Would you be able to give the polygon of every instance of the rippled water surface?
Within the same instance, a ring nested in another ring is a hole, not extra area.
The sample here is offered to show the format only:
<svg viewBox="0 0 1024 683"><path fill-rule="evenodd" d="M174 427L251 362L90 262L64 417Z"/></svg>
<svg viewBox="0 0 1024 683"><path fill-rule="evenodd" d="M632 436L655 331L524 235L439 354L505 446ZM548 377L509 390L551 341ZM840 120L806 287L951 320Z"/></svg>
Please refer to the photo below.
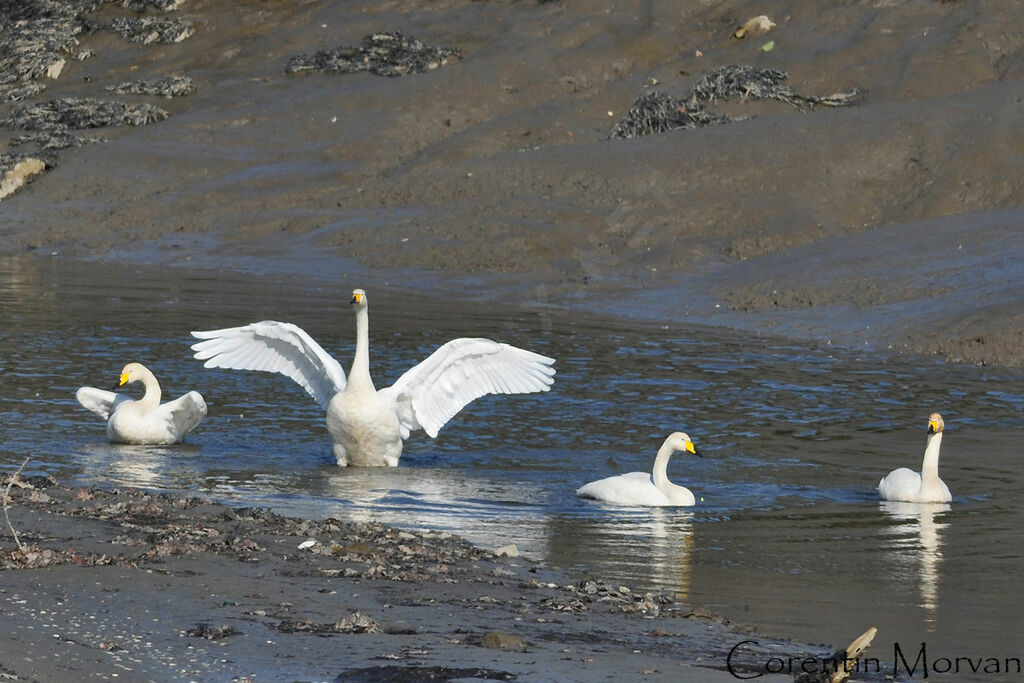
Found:
<svg viewBox="0 0 1024 683"><path fill-rule="evenodd" d="M600 319L541 307L503 309L387 290L370 290L371 366L378 387L385 386L439 345L454 336L488 336L557 357L556 384L548 395L481 398L452 420L434 441L420 433L407 441L400 468L343 469L334 465L320 408L282 375L205 369L190 356L188 332L267 319L289 320L302 326L347 368L355 340L347 294L359 281L313 285L285 279L19 258L0 259L0 393L5 421L0 463L12 470L29 456L28 472L46 472L80 485L127 485L190 493L312 517L334 516L450 530L488 548L514 543L526 554L575 573L666 592L777 636L844 644L871 624L879 627L875 656L891 663L894 641L912 658L926 641L929 657L1023 657L1015 596L1023 569L1021 436L1024 432L1024 384L1021 373L944 364L930 359L894 360L879 353L730 336L714 330ZM78 385L112 386L124 362L143 361L159 376L167 398L197 388L211 406L209 416L182 447L129 447L107 444L102 421L75 403ZM694 438L705 457L675 456L669 476L692 489L700 500L692 510L612 508L576 498L573 491L586 481L626 471L648 470L664 436L682 428ZM940 472L955 496L951 506L880 505L873 489L882 475L898 466L921 467L927 414L940 411L947 422Z"/></svg>

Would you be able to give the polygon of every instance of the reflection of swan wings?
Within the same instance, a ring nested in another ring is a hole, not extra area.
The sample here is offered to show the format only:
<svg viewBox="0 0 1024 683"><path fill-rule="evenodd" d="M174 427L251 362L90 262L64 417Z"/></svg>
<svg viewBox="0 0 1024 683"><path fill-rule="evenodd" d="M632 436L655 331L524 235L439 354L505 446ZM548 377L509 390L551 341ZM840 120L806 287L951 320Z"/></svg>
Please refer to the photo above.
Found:
<svg viewBox="0 0 1024 683"><path fill-rule="evenodd" d="M431 437L436 437L441 427L471 401L488 394L513 394L546 391L555 372L550 366L553 360L539 354L502 343L480 338L459 338L447 342L423 361L406 372L389 388L382 390L393 395L403 439L411 432L421 428Z"/></svg>
<svg viewBox="0 0 1024 683"><path fill-rule="evenodd" d="M249 370L282 373L303 387L325 411L333 395L345 390L346 382L344 370L310 335L296 325L272 321L263 321L239 327L205 331L192 331L192 336L203 340L192 345L196 359L205 360L204 367Z"/></svg>
<svg viewBox="0 0 1024 683"><path fill-rule="evenodd" d="M132 400L129 396L93 387L80 387L76 393L76 397L81 405L105 420L109 418L118 405L126 401Z"/></svg>

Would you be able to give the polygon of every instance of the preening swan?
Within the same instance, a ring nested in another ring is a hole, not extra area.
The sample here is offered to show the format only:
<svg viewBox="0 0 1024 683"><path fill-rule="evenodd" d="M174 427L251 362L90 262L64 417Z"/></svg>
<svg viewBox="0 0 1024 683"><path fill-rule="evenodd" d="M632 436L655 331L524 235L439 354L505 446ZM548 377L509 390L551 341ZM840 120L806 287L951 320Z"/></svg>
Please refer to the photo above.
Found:
<svg viewBox="0 0 1024 683"><path fill-rule="evenodd" d="M951 495L947 485L938 477L938 464L944 423L940 414L934 413L929 416L927 443L924 455L921 474L906 468L896 469L880 480L878 487L879 494L883 500L921 503L946 502L951 501Z"/></svg>
<svg viewBox="0 0 1024 683"><path fill-rule="evenodd" d="M207 407L203 398L197 391L191 391L174 400L160 405L161 393L160 386L152 372L140 363L128 363L122 370L117 387L122 387L132 382L141 381L146 389L142 399L134 400L125 395L92 387L81 387L76 393L77 399L83 406L107 420L107 434L111 442L141 445L162 445L178 443L201 422L207 413Z"/></svg>
<svg viewBox="0 0 1024 683"><path fill-rule="evenodd" d="M377 391L370 376L367 295L362 289L355 289L351 301L356 314L356 348L348 379L338 362L329 355L308 334L294 324L271 321L212 331L192 331L193 336L203 340L192 345L196 359L205 360L205 367L255 370L282 373L300 384L327 412L326 422L333 441L333 451L339 466L397 466L405 440L413 430L421 429L434 438L442 426L472 400L487 394L510 394L547 391L553 382L554 359L505 344L481 338L457 338L441 346L429 357L402 375L392 386Z"/></svg>
<svg viewBox="0 0 1024 683"><path fill-rule="evenodd" d="M680 432L675 432L666 439L657 454L651 475L644 472L633 472L615 476L588 483L577 489L577 495L619 505L640 506L693 506L696 502L693 493L686 488L672 483L667 478L667 465L671 456L678 451L701 455L687 434Z"/></svg>

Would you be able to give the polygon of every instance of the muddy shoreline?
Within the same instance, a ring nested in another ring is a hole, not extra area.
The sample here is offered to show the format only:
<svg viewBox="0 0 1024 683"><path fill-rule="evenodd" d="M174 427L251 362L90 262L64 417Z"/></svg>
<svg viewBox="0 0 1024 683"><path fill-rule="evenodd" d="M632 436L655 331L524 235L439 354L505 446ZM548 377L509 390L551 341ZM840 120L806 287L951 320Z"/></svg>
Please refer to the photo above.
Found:
<svg viewBox="0 0 1024 683"><path fill-rule="evenodd" d="M4 518L5 534L17 531L17 544L5 541L0 563L5 571L0 606L7 628L0 642L0 670L9 680L45 680L123 677L132 680L444 680L467 677L503 680L585 680L642 677L646 680L735 680L725 667L729 651L737 643L754 638L733 668L741 673L780 652L823 657L828 649L768 638L660 594L642 594L596 581L569 582L561 573L515 556L514 548L483 550L442 532L401 531L375 523L288 518L260 508L231 508L202 499L126 489L72 488L44 475L18 477Z"/></svg>

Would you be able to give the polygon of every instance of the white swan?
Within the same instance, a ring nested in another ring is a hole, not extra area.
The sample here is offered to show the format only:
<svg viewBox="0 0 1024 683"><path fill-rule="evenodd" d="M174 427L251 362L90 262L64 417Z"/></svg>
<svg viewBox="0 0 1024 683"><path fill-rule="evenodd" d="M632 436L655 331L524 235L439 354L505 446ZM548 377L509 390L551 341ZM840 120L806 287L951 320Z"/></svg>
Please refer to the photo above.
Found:
<svg viewBox="0 0 1024 683"><path fill-rule="evenodd" d="M76 393L77 400L86 408L107 420L107 434L111 442L141 445L162 445L178 443L201 422L207 413L207 407L203 398L197 391L191 391L174 400L160 405L161 393L160 386L152 372L140 363L128 363L122 370L117 387L141 380L146 390L142 399L134 400L125 395L106 390L90 387L80 387Z"/></svg>
<svg viewBox="0 0 1024 683"><path fill-rule="evenodd" d="M667 478L667 465L670 458L677 451L687 452L700 456L689 436L681 432L675 432L666 439L658 451L651 475L644 472L633 472L606 478L583 485L576 492L578 496L595 499L612 504L635 506L693 506L696 501L693 493L686 488L672 483Z"/></svg>
<svg viewBox="0 0 1024 683"><path fill-rule="evenodd" d="M330 356L305 331L290 323L265 321L239 327L208 331L193 331L192 336L205 340L192 345L196 359L205 360L204 366L278 372L296 381L327 411L326 422L333 441L333 451L339 466L397 466L405 440L413 430L421 429L434 438L442 426L472 400L487 394L509 394L547 391L554 380L553 359L505 344L481 338L460 338L450 341L405 373L390 387L377 391L370 377L367 296L363 290L355 289L351 301L356 313L357 340L354 358L348 378L337 361Z"/></svg>
<svg viewBox="0 0 1024 683"><path fill-rule="evenodd" d="M907 468L895 469L879 481L878 490L882 499L892 501L900 501L918 503L938 503L951 501L951 495L947 485L938 477L938 464L944 423L940 414L934 413L929 416L927 443L924 455L921 474Z"/></svg>

